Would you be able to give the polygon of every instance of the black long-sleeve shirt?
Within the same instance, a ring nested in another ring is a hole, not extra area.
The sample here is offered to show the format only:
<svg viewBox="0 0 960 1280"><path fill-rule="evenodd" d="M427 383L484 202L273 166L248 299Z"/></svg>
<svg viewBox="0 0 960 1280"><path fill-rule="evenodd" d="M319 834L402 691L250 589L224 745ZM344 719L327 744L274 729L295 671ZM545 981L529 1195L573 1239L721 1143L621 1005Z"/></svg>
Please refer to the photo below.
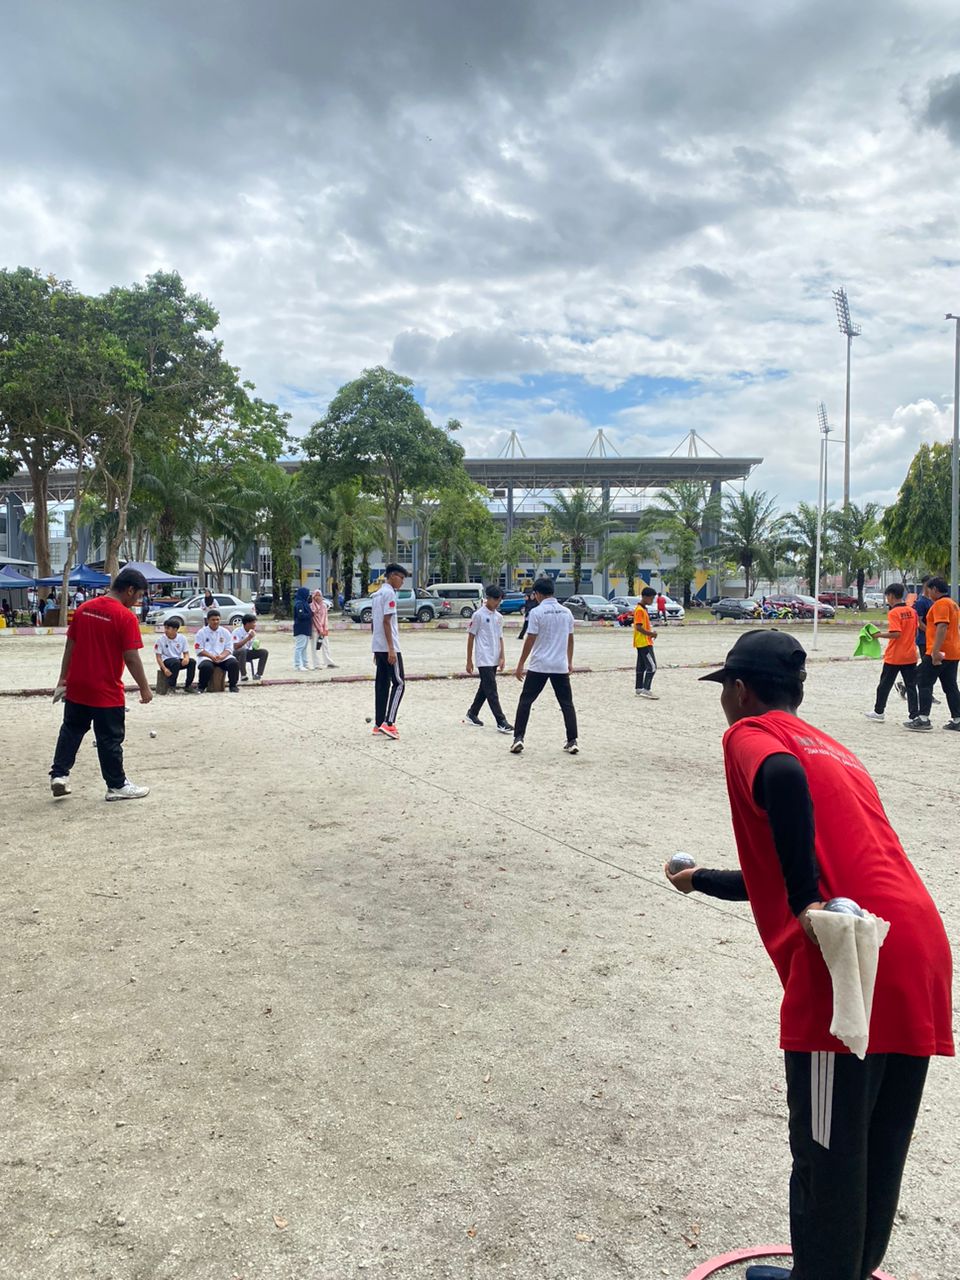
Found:
<svg viewBox="0 0 960 1280"><path fill-rule="evenodd" d="M766 812L771 828L776 851L784 877L789 905L795 916L799 915L809 904L820 900L819 874L814 851L814 821L813 808L805 772L795 756L780 752L767 758L757 773L754 786L754 800ZM693 889L719 899L746 901L748 897L742 872L700 869L693 876Z"/></svg>

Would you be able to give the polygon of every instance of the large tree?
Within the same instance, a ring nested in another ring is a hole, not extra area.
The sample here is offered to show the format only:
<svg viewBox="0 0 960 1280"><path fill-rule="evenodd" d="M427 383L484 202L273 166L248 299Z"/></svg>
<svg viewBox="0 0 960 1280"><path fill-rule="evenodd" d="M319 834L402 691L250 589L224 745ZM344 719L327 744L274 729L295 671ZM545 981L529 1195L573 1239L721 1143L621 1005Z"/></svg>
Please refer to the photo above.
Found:
<svg viewBox="0 0 960 1280"><path fill-rule="evenodd" d="M923 568L936 573L945 573L948 565L950 542L951 446L946 444L922 445L913 458L896 500L884 513L880 522L889 555L901 566Z"/></svg>
<svg viewBox="0 0 960 1280"><path fill-rule="evenodd" d="M709 537L717 531L721 516L721 500L719 494L712 494L708 485L694 481L677 481L661 491L655 504L646 513L650 528L665 532L664 549L676 557L676 574L681 584L684 606L690 606L691 582L697 569L707 561L706 547Z"/></svg>
<svg viewBox="0 0 960 1280"><path fill-rule="evenodd" d="M783 517L781 542L785 545L791 556L798 561L801 575L810 594L816 596L819 591L819 584L816 580L816 550L819 513L817 506L801 501L795 510ZM821 572L828 572L835 559L835 532L837 513L827 509L824 515L821 537Z"/></svg>
<svg viewBox="0 0 960 1280"><path fill-rule="evenodd" d="M451 419L443 429L432 425L412 392L413 381L379 366L341 387L323 419L313 425L304 441L304 449L312 463L307 465L307 483L317 492L348 480L359 480L364 490L379 497L383 504L387 549L396 546L400 509L406 494L445 487L462 467L463 449L451 436L460 424Z"/></svg>
<svg viewBox="0 0 960 1280"><path fill-rule="evenodd" d="M863 592L866 573L879 566L882 556L883 547L882 532L880 523L881 509L878 503L868 502L862 508L852 503L838 512L836 522L837 537L841 559L856 576L858 607L863 608Z"/></svg>
<svg viewBox="0 0 960 1280"><path fill-rule="evenodd" d="M582 573L582 560L588 541L600 539L611 526L611 521L596 500L583 488L572 490L568 493L555 492L553 503L546 504L551 520L559 536L571 554L573 565L574 594L579 592Z"/></svg>
<svg viewBox="0 0 960 1280"><path fill-rule="evenodd" d="M600 562L600 567L612 567L627 580L627 595L633 595L640 561L650 556L654 545L649 533L637 531L614 534L609 538Z"/></svg>
<svg viewBox="0 0 960 1280"><path fill-rule="evenodd" d="M779 523L775 500L760 490L752 492L743 491L728 498L725 504L717 555L743 568L745 579L745 594L748 598L756 584L755 568L764 572L770 571L770 551L772 540Z"/></svg>

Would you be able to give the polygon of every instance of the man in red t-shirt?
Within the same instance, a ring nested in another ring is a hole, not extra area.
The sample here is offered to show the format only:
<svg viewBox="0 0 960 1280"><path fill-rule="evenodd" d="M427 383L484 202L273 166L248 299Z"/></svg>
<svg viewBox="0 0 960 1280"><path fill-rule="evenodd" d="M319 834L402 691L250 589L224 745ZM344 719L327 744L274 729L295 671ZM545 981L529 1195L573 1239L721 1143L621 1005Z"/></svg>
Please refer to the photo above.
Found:
<svg viewBox="0 0 960 1280"><path fill-rule="evenodd" d="M686 870L667 877L684 894L696 890L718 898L749 900L759 933L784 986L780 1042L785 1054L793 1170L789 1189L794 1268L748 1267L746 1280L865 1280L881 1262L893 1227L901 1179L931 1055L952 1055L951 953L940 915L888 821L874 783L855 755L795 714L803 698L805 652L795 639L777 630L741 635L719 671L702 678L722 683L721 704L730 726L722 743L740 871ZM832 897L848 896L891 925L880 951L866 1057L860 1061L829 1033L834 1003L830 973L816 943L810 915Z"/></svg>
<svg viewBox="0 0 960 1280"><path fill-rule="evenodd" d="M150 790L126 780L122 746L125 734L125 698L123 675L125 665L139 687L141 703L149 703L153 698L139 653L143 643L135 610L148 583L139 571L125 568L117 575L107 593L78 606L69 627L54 701L64 700L64 716L50 773L52 794L57 798L71 794L68 778L85 735L93 724L101 772L107 785L106 801L143 798Z"/></svg>

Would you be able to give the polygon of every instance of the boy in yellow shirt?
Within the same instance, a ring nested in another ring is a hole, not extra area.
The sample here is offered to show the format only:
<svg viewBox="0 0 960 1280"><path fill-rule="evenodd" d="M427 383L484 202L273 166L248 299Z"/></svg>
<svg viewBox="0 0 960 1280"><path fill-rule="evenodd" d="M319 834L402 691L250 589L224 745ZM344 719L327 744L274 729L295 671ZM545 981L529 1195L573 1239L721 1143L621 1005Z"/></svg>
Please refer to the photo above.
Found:
<svg viewBox="0 0 960 1280"><path fill-rule="evenodd" d="M651 691L651 684L657 668L653 645L654 639L657 633L652 629L649 614L649 609L656 596L654 589L648 586L641 590L641 601L635 608L633 626L633 643L636 650L636 695L655 700L659 697Z"/></svg>

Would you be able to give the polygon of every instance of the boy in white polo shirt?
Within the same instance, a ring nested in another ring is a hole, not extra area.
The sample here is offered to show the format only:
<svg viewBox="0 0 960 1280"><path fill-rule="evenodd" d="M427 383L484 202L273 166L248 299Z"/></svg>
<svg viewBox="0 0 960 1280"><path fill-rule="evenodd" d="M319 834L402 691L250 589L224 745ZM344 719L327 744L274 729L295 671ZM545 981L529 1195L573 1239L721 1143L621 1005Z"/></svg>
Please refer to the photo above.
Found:
<svg viewBox="0 0 960 1280"><path fill-rule="evenodd" d="M485 604L472 615L468 628L466 660L466 673L473 675L475 657L480 680L478 692L466 714L464 723L478 727L483 725L478 714L486 701L495 718L498 731L504 734L514 732L501 707L497 689L497 671L504 671L505 658L502 634L502 618L498 608L505 592L497 584L485 586Z"/></svg>
<svg viewBox="0 0 960 1280"><path fill-rule="evenodd" d="M242 681L248 681L247 665L255 666L254 683L262 682L263 672L269 654L268 650L262 647L256 632L257 618L255 614L245 614L239 627L232 632L234 654L239 661Z"/></svg>
<svg viewBox="0 0 960 1280"><path fill-rule="evenodd" d="M205 692L212 676L215 665L223 667L229 680L229 692L237 694L240 670L239 663L233 652L233 638L231 632L220 624L220 615L218 610L209 610L206 616L206 625L197 631L195 638L195 647L199 664L198 681L200 694Z"/></svg>
<svg viewBox="0 0 960 1280"><path fill-rule="evenodd" d="M405 689L404 667L399 645L399 632L397 614L397 591L403 584L407 575L406 569L400 564L390 562L385 569L385 580L372 599L372 649L375 665L375 713L373 733L393 740L399 740L396 719Z"/></svg>
<svg viewBox="0 0 960 1280"><path fill-rule="evenodd" d="M549 681L562 711L566 730L566 740L563 750L569 754L578 754L578 728L570 680L573 664L574 639L573 614L555 599L553 580L543 576L534 583L534 595L538 605L530 613L527 624L527 634L515 675L523 684L515 721L514 740L510 749L512 754L520 754L524 748L524 736L532 705ZM523 671L529 656L529 674Z"/></svg>
<svg viewBox="0 0 960 1280"><path fill-rule="evenodd" d="M167 680L169 692L175 692L181 668L186 670L185 693L193 693L193 684L196 671L196 661L188 654L188 643L185 637L179 634L179 620L173 619L164 623L164 630L154 646L157 665Z"/></svg>

